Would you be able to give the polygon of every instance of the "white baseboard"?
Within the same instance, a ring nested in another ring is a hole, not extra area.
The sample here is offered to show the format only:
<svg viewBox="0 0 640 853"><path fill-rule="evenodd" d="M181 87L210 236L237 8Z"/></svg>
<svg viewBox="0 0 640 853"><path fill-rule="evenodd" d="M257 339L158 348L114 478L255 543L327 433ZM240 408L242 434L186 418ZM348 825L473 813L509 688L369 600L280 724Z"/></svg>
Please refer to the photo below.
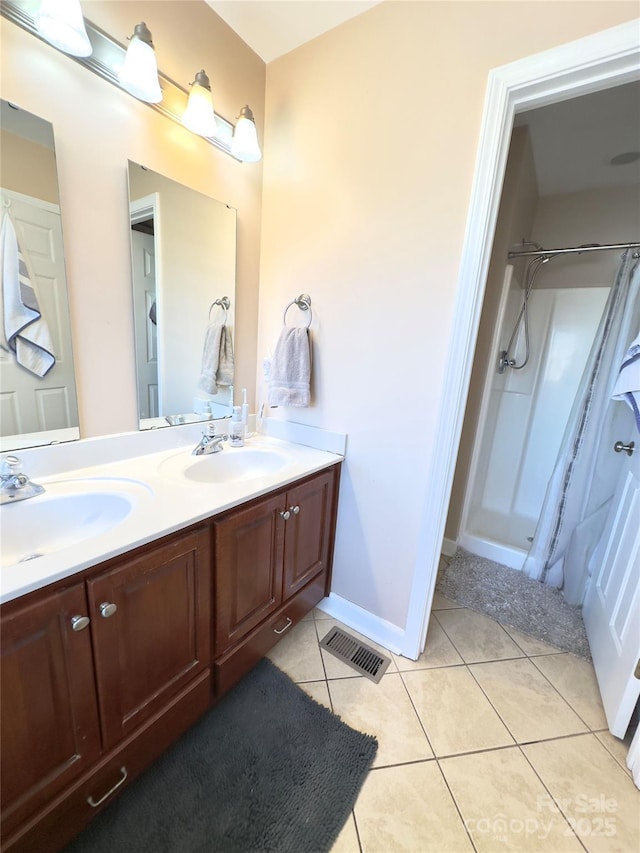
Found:
<svg viewBox="0 0 640 853"><path fill-rule="evenodd" d="M526 551L479 538L465 533L461 535L459 542L459 546L473 554L499 563L517 571L521 571L527 555Z"/></svg>
<svg viewBox="0 0 640 853"><path fill-rule="evenodd" d="M453 557L457 551L458 545L457 541L449 539L445 537L442 542L441 551L442 554L448 557Z"/></svg>
<svg viewBox="0 0 640 853"><path fill-rule="evenodd" d="M403 643L405 636L405 631L334 593L330 593L328 597L324 598L316 607L350 628L395 654L402 654Z"/></svg>

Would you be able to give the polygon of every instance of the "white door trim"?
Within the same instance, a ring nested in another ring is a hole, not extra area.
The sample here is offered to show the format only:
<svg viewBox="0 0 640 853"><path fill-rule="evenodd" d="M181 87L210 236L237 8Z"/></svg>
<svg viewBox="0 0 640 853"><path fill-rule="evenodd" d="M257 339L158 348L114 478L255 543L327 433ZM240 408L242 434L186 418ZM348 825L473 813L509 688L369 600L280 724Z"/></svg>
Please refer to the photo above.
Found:
<svg viewBox="0 0 640 853"><path fill-rule="evenodd" d="M423 515L402 652L408 657L416 658L424 646L465 408L484 292L514 117L515 113L640 79L640 18L624 24L492 70L489 75L478 152L457 287L457 297L431 467L427 480L429 484Z"/></svg>

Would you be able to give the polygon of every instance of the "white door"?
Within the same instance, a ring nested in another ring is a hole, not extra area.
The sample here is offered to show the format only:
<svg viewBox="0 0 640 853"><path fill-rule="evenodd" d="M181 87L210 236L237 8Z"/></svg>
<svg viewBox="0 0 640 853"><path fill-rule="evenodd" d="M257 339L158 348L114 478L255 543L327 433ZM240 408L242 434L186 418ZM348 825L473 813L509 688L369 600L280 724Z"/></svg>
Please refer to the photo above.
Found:
<svg viewBox="0 0 640 853"><path fill-rule="evenodd" d="M9 436L78 427L77 403L71 345L71 337L61 224L59 208L55 205L2 189L0 193L0 212L9 211L42 315L46 320L52 340L56 362L44 377L39 377L17 364L13 354L0 349L0 435Z"/></svg>
<svg viewBox="0 0 640 853"><path fill-rule="evenodd" d="M612 734L620 738L624 737L630 718L640 694L640 680L633 675L640 658L640 441L629 409L628 426L618 438L625 445L635 444L631 456L624 451L616 454L611 447L611 463L619 466L619 475L604 531L590 562L591 577L584 601L583 614L595 669L609 728ZM626 408L626 403L612 403Z"/></svg>
<svg viewBox="0 0 640 853"><path fill-rule="evenodd" d="M153 235L131 229L134 302L134 317L139 415L141 419L157 417L159 413L158 400L158 379L156 305L155 252Z"/></svg>

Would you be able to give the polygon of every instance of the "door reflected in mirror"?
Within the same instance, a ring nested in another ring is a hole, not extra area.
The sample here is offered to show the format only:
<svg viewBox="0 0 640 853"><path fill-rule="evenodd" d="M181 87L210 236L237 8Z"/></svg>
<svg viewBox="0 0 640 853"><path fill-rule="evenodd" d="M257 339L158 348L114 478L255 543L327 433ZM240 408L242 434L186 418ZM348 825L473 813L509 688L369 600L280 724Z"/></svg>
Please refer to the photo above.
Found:
<svg viewBox="0 0 640 853"><path fill-rule="evenodd" d="M48 122L2 99L0 106L0 277L0 451L79 439L78 407L73 358L53 130Z"/></svg>
<svg viewBox="0 0 640 853"><path fill-rule="evenodd" d="M227 205L129 161L129 186L134 324L139 417L141 429L210 419L230 415L232 402L236 259L236 211Z"/></svg>

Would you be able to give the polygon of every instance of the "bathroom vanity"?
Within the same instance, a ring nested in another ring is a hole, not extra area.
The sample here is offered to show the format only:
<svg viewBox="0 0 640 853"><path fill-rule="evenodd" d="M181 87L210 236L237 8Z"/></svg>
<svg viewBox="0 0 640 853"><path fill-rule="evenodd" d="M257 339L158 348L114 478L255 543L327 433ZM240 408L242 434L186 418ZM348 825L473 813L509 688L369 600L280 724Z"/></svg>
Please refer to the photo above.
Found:
<svg viewBox="0 0 640 853"><path fill-rule="evenodd" d="M273 472L224 483L179 483L175 459L188 468L193 460L188 449L147 456L147 475L137 472L152 489L154 497L140 509L139 527L147 541L127 549L121 537L115 555L81 568L55 566L60 577L24 594L16 594L2 605L2 851L57 851L66 844L148 765L232 687L282 637L329 592L341 456L297 447L298 462ZM183 522L168 534L150 537L150 519L156 516L164 527L172 503ZM236 466L232 448L219 455L221 464ZM289 449L280 441L276 452L285 460ZM37 559L21 564L30 572ZM216 458L205 461L212 471Z"/></svg>

